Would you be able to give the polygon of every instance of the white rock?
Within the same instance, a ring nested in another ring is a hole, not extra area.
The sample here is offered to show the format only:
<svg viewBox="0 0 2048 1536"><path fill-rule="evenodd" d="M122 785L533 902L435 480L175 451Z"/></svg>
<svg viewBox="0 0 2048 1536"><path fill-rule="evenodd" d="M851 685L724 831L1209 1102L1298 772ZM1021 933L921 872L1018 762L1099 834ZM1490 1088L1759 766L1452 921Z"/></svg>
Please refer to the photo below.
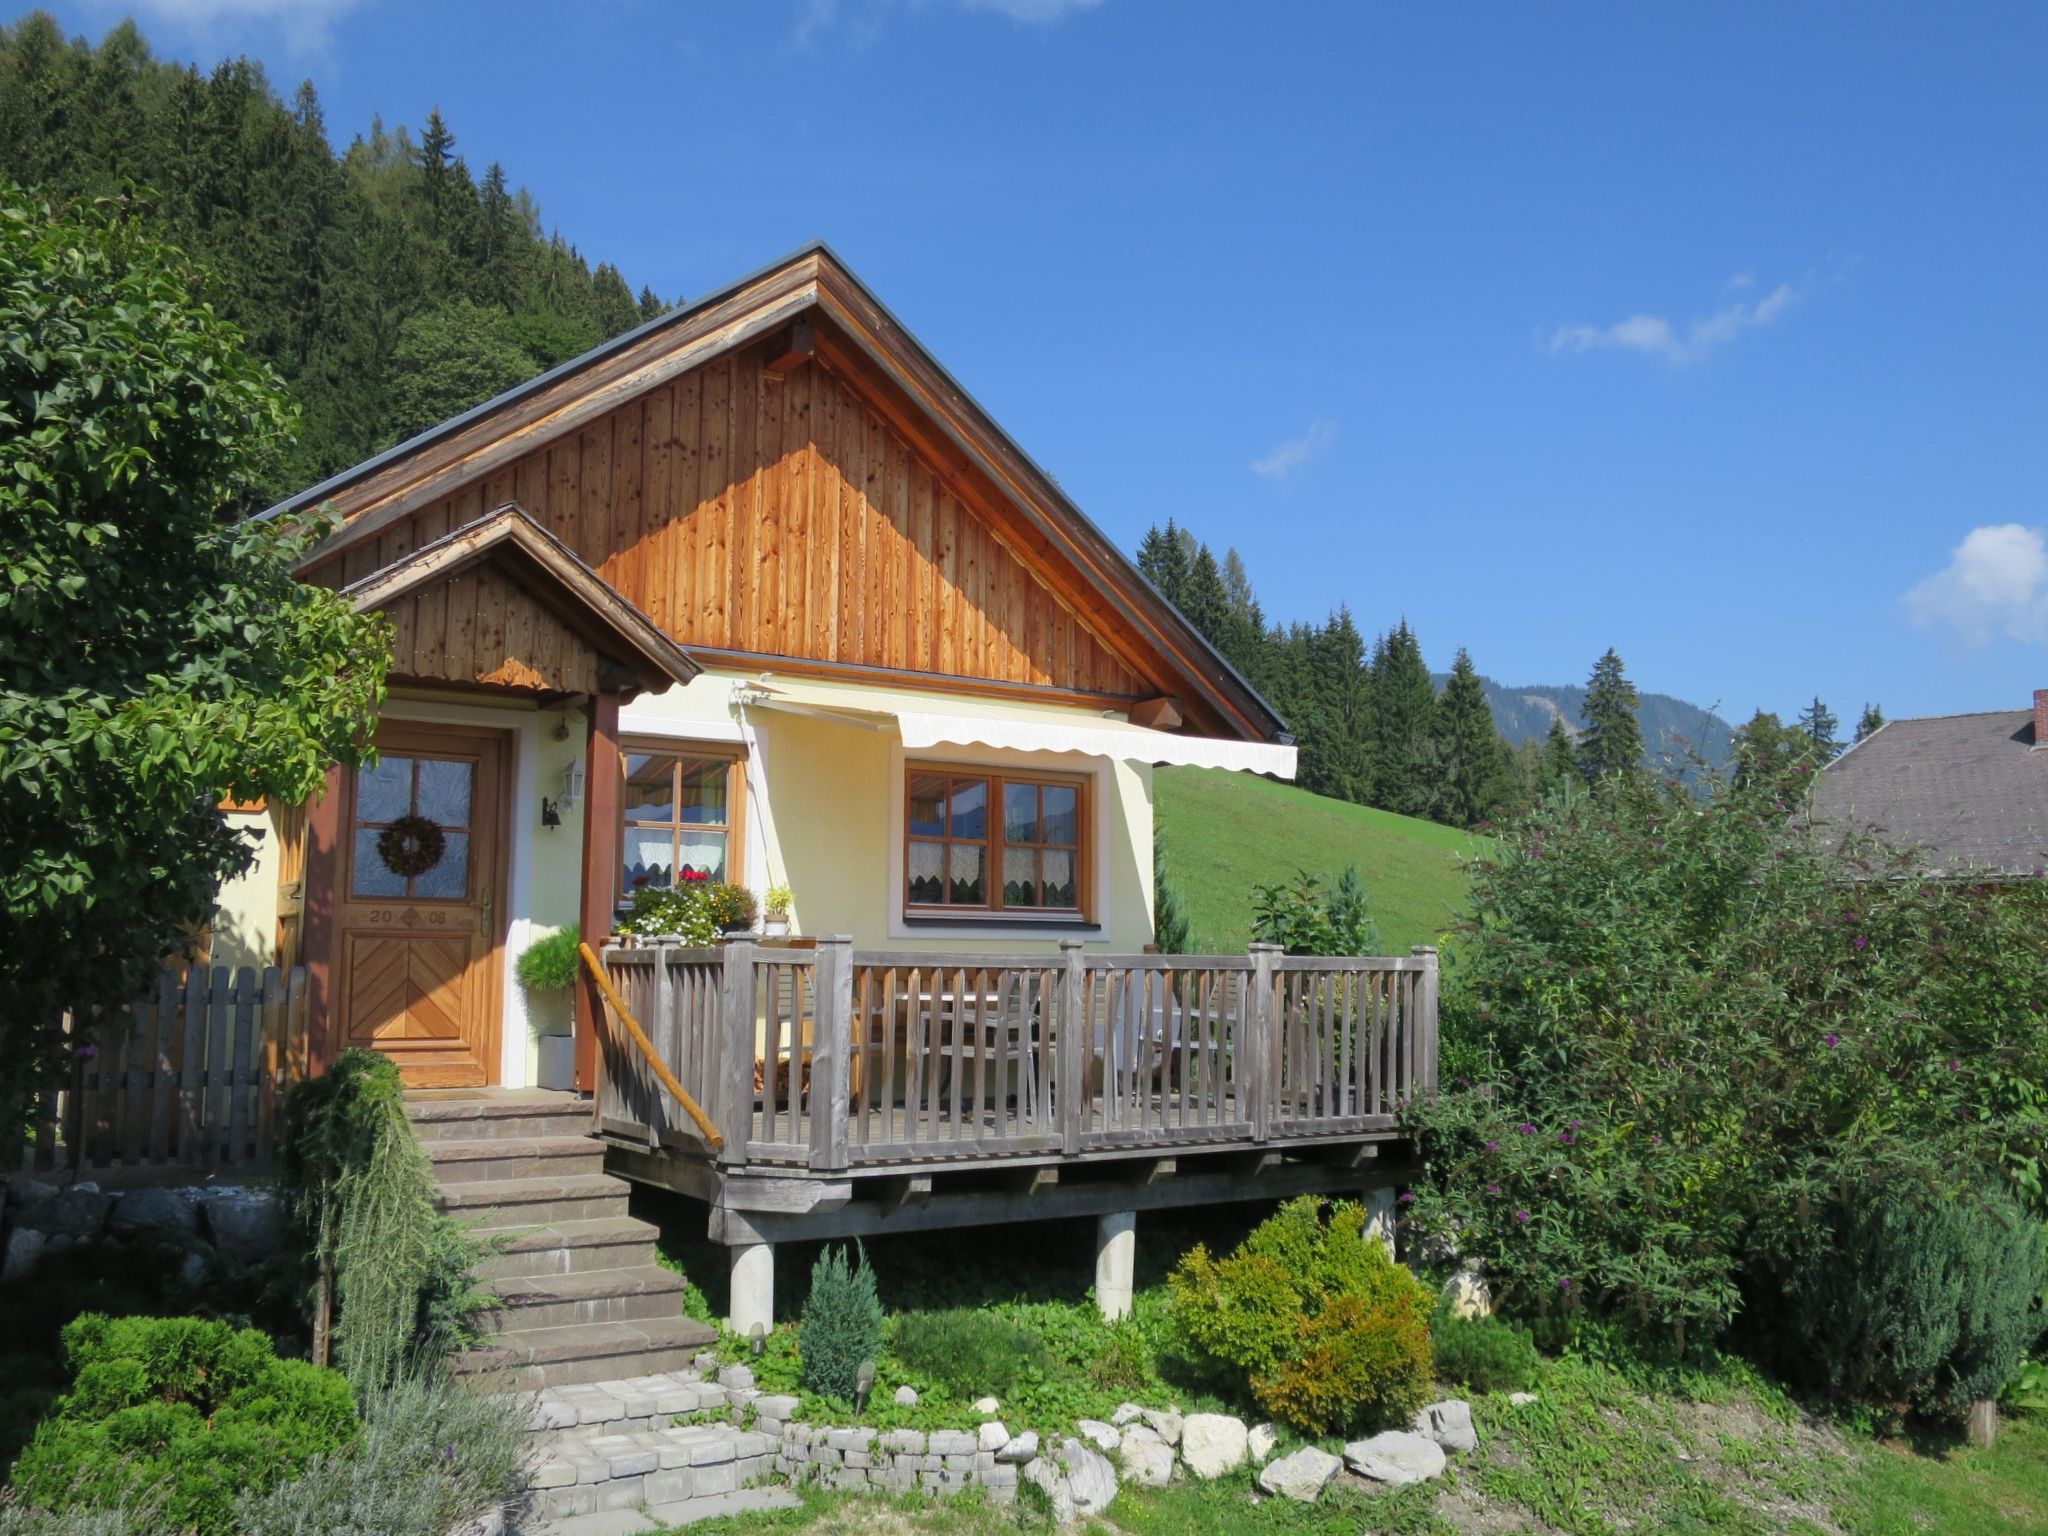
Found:
<svg viewBox="0 0 2048 1536"><path fill-rule="evenodd" d="M1462 1453L1474 1450L1478 1443L1469 1405L1466 1401L1453 1399L1431 1404L1418 1411L1411 1426L1416 1432L1434 1440L1448 1452Z"/></svg>
<svg viewBox="0 0 2048 1536"><path fill-rule="evenodd" d="M1484 1278L1475 1272L1465 1270L1453 1274L1442 1288L1441 1296L1454 1316L1471 1319L1492 1315L1490 1288Z"/></svg>
<svg viewBox="0 0 2048 1536"><path fill-rule="evenodd" d="M1124 1472L1134 1483L1146 1488L1164 1488L1171 1482L1175 1463L1174 1450L1144 1425L1133 1425L1124 1435L1119 1454L1119 1460Z"/></svg>
<svg viewBox="0 0 2048 1536"><path fill-rule="evenodd" d="M1255 1464L1263 1464L1276 1448L1278 1439L1277 1427L1270 1423L1254 1425L1247 1433L1247 1453Z"/></svg>
<svg viewBox="0 0 2048 1536"><path fill-rule="evenodd" d="M1121 1427L1141 1418L1143 1410L1134 1404L1126 1402L1119 1405L1113 1414L1111 1422L1114 1426Z"/></svg>
<svg viewBox="0 0 2048 1536"><path fill-rule="evenodd" d="M1120 1445L1123 1436L1118 1428L1102 1421L1091 1419L1080 1419L1076 1427L1081 1436L1105 1453L1115 1453Z"/></svg>
<svg viewBox="0 0 2048 1536"><path fill-rule="evenodd" d="M1527 1406L1535 1403L1539 1400L1536 1394L1518 1391L1509 1394L1507 1400L1511 1406L1520 1407Z"/></svg>
<svg viewBox="0 0 2048 1536"><path fill-rule="evenodd" d="M1062 1441L1057 1456L1075 1513L1089 1515L1102 1513L1115 1498L1118 1486L1116 1471L1109 1461L1092 1447L1077 1439L1069 1438Z"/></svg>
<svg viewBox="0 0 2048 1536"><path fill-rule="evenodd" d="M1001 1463L1019 1465L1027 1464L1039 1455L1039 1435L1034 1431L1026 1431L1012 1438L1006 1445L996 1452L996 1460Z"/></svg>
<svg viewBox="0 0 2048 1536"><path fill-rule="evenodd" d="M1203 1480L1213 1480L1241 1467L1247 1458L1249 1430L1241 1420L1227 1415L1196 1413L1185 1418L1180 1439L1180 1456L1192 1474Z"/></svg>
<svg viewBox="0 0 2048 1536"><path fill-rule="evenodd" d="M1169 1445L1178 1444L1183 1430L1183 1417L1172 1409L1162 1410L1140 1409L1141 1417Z"/></svg>
<svg viewBox="0 0 2048 1536"><path fill-rule="evenodd" d="M1258 1475L1258 1485L1267 1493L1304 1502L1314 1502L1342 1468L1343 1460L1314 1446L1306 1446L1265 1466Z"/></svg>
<svg viewBox="0 0 2048 1536"><path fill-rule="evenodd" d="M0 1255L0 1281L12 1281L24 1278L32 1272L49 1240L44 1232L25 1227L17 1227L6 1239L4 1255Z"/></svg>
<svg viewBox="0 0 2048 1536"><path fill-rule="evenodd" d="M907 1385L897 1387L894 1394L894 1402L897 1406L908 1407L916 1406L919 1401L919 1395L916 1390Z"/></svg>
<svg viewBox="0 0 2048 1536"><path fill-rule="evenodd" d="M994 1396L984 1396L976 1401L972 1406L972 1412L983 1415L992 1415L1000 1411L1000 1403Z"/></svg>
<svg viewBox="0 0 2048 1536"><path fill-rule="evenodd" d="M1012 1436L1003 1422L990 1420L982 1423L979 1427L977 1438L979 1451L990 1453L999 1452L1007 1446Z"/></svg>
<svg viewBox="0 0 2048 1536"><path fill-rule="evenodd" d="M1075 1513L1073 1496L1065 1475L1050 1457L1039 1457L1024 1465L1020 1475L1023 1481L1031 1483L1045 1492L1051 1504L1053 1519L1057 1524L1066 1525L1073 1521Z"/></svg>
<svg viewBox="0 0 2048 1536"><path fill-rule="evenodd" d="M1441 1475L1447 1464L1443 1449L1431 1438L1405 1431L1386 1431L1364 1440L1346 1444L1343 1458L1353 1471L1374 1480L1392 1485L1401 1485L1424 1481Z"/></svg>

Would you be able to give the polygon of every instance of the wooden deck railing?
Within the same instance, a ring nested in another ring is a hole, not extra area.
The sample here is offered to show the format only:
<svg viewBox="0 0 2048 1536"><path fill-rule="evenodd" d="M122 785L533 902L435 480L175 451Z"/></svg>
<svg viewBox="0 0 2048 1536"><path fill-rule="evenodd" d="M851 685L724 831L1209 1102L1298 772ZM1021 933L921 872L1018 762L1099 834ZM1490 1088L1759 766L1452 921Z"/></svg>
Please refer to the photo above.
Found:
<svg viewBox="0 0 2048 1536"><path fill-rule="evenodd" d="M152 996L87 1021L66 1019L72 1048L70 1071L40 1093L19 1165L30 1170L104 1174L147 1169L256 1171L271 1164L282 1096L307 1070L307 971L195 966L164 969Z"/></svg>
<svg viewBox="0 0 2048 1536"><path fill-rule="evenodd" d="M672 1074L705 1109L725 1141L718 1149L678 1112L649 1064L612 1024L606 1031L599 1122L609 1134L692 1150L723 1163L838 1170L971 1159L1077 1157L1138 1149L1282 1143L1392 1132L1400 1103L1435 1086L1437 955L1427 948L1396 958L1292 958L1267 945L1240 956L1091 956L1071 940L1050 956L855 951L845 938L820 938L812 949L734 940L714 949L610 948L603 955L606 971Z"/></svg>

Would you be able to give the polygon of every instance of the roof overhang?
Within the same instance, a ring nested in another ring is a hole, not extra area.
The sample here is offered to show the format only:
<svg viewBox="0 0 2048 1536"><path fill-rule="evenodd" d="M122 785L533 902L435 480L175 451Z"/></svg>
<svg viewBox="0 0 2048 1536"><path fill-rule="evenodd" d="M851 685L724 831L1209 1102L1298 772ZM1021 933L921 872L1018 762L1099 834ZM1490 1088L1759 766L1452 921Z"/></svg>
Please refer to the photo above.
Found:
<svg viewBox="0 0 2048 1536"><path fill-rule="evenodd" d="M485 562L495 564L609 662L624 669L617 692L660 691L698 676L703 669L645 616L516 503L507 503L339 589L357 612L374 611Z"/></svg>
<svg viewBox="0 0 2048 1536"><path fill-rule="evenodd" d="M887 695L871 690L840 690L773 679L743 685L741 699L749 707L802 715L864 728L895 731L907 751L916 752L948 747L980 747L1006 751L1067 753L1125 761L1222 769L1294 779L1298 749L1289 745L1250 742L1154 729L1108 714L1091 716L1076 709L942 698L921 694Z"/></svg>
<svg viewBox="0 0 2048 1536"><path fill-rule="evenodd" d="M634 396L723 354L808 319L821 360L884 388L904 417L916 416L921 445L935 452L946 470L988 485L1015 512L1032 541L1075 571L1090 594L1139 636L1176 680L1161 692L1188 695L1215 724L1250 743L1285 743L1286 723L1204 636L1152 587L1129 560L821 241L690 306L659 318L262 513L281 517L331 502L347 518L346 525L307 554L299 569L305 572L476 478L577 429Z"/></svg>

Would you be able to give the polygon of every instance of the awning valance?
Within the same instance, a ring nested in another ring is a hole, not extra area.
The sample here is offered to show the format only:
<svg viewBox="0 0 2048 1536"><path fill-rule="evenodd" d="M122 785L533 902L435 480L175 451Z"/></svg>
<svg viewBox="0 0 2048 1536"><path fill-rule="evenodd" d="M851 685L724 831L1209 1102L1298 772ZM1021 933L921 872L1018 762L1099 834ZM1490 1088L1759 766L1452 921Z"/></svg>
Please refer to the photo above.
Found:
<svg viewBox="0 0 2048 1536"><path fill-rule="evenodd" d="M750 705L846 720L850 724L896 728L907 751L924 751L945 746L977 746L1012 751L1073 753L1120 760L1259 773L1292 780L1298 764L1295 746L1221 739L1153 729L1110 716L1090 715L1068 708L897 694L770 680L746 685Z"/></svg>

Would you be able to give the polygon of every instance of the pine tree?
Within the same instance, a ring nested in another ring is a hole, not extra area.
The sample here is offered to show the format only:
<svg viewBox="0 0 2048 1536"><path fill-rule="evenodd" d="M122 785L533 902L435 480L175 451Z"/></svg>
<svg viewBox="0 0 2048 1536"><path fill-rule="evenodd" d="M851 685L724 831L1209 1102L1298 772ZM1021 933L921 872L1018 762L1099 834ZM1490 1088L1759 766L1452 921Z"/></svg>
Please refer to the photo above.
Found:
<svg viewBox="0 0 2048 1536"><path fill-rule="evenodd" d="M1882 727L1886 722L1880 707L1873 703L1866 703L1855 727L1855 741L1860 742Z"/></svg>
<svg viewBox="0 0 2048 1536"><path fill-rule="evenodd" d="M1230 611L1228 595L1219 565L1206 544L1197 544L1180 599L1176 604L1187 619L1212 644L1220 646L1227 630Z"/></svg>
<svg viewBox="0 0 2048 1536"><path fill-rule="evenodd" d="M1137 562L1141 572L1163 598L1177 607L1181 605L1189 572L1190 564L1186 547L1173 520L1169 518L1163 530L1155 526L1149 528L1139 547Z"/></svg>
<svg viewBox="0 0 2048 1536"><path fill-rule="evenodd" d="M1644 756L1644 744L1637 716L1638 692L1625 675L1622 659L1612 647L1597 661L1589 678L1586 697L1581 713L1584 730L1577 747L1581 773L1591 782L1613 775L1632 773L1640 767Z"/></svg>
<svg viewBox="0 0 2048 1536"><path fill-rule="evenodd" d="M1372 734L1374 729L1372 680L1366 666L1364 641L1347 608L1340 607L1324 626L1307 632L1304 645L1316 732L1313 783L1304 783L1318 793L1357 803L1371 803L1373 788Z"/></svg>
<svg viewBox="0 0 2048 1536"><path fill-rule="evenodd" d="M1169 875L1164 841L1155 827L1154 839L1154 946L1162 954L1185 954L1193 952L1191 925L1180 887Z"/></svg>
<svg viewBox="0 0 2048 1536"><path fill-rule="evenodd" d="M1434 796L1435 691L1415 633L1404 620L1376 643L1371 669L1371 714L1372 804L1403 815L1428 816Z"/></svg>
<svg viewBox="0 0 2048 1536"><path fill-rule="evenodd" d="M1577 782L1581 776L1578 750L1571 733L1560 717L1554 717L1542 747L1538 786L1539 792L1546 798Z"/></svg>
<svg viewBox="0 0 2048 1536"><path fill-rule="evenodd" d="M1446 685L1436 704L1437 761L1440 774L1436 818L1460 827L1472 827L1495 817L1506 797L1508 764L1484 688L1467 651L1460 647Z"/></svg>
<svg viewBox="0 0 2048 1536"><path fill-rule="evenodd" d="M1800 715L1797 728L1809 739L1818 763L1823 764L1831 760L1841 749L1837 738L1838 720L1817 694Z"/></svg>

